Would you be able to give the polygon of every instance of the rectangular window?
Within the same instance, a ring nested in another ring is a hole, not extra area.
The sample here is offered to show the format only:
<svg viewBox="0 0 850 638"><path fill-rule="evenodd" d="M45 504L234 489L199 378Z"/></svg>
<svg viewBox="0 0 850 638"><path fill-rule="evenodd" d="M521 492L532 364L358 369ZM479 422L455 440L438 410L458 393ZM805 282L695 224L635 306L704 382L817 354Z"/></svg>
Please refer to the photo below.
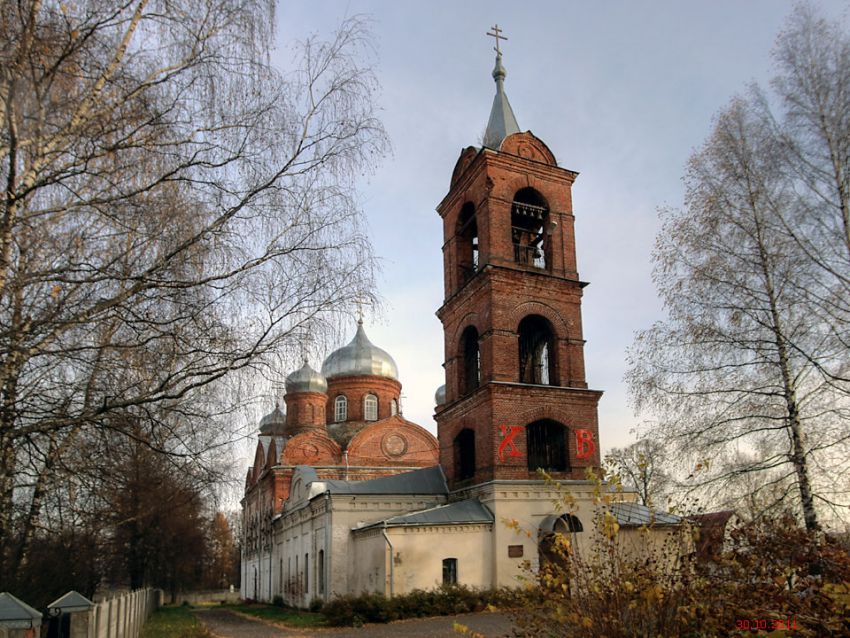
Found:
<svg viewBox="0 0 850 638"><path fill-rule="evenodd" d="M318 594L325 594L325 584L324 561L324 550L319 550L318 557Z"/></svg>
<svg viewBox="0 0 850 638"><path fill-rule="evenodd" d="M304 592L306 595L309 591L309 554L305 554L304 561Z"/></svg>
<svg viewBox="0 0 850 638"><path fill-rule="evenodd" d="M447 558L442 560L442 566L443 584L450 585L457 584L457 558Z"/></svg>

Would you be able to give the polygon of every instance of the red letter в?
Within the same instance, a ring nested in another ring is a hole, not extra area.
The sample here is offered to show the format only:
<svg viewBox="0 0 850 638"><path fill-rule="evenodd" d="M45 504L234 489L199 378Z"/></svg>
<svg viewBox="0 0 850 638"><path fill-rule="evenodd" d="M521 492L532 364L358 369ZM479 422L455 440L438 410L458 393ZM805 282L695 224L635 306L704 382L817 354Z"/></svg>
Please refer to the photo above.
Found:
<svg viewBox="0 0 850 638"><path fill-rule="evenodd" d="M576 459L587 459L592 457L596 449L596 445L593 439L591 431L587 429L575 429L576 441Z"/></svg>

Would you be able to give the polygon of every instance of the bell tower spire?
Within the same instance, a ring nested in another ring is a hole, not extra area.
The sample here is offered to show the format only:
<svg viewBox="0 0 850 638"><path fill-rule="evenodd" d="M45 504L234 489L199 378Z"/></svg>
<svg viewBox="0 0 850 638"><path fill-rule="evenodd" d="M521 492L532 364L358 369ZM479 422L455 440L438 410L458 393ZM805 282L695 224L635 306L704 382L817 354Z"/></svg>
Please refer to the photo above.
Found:
<svg viewBox="0 0 850 638"><path fill-rule="evenodd" d="M483 141L483 146L497 150L504 139L508 136L520 130L516 119L504 89L504 82L506 75L506 71L502 63L502 53L500 49L499 41L509 39L501 34L502 30L496 23L486 35L496 38L495 39L496 62L492 74L496 84L496 92Z"/></svg>

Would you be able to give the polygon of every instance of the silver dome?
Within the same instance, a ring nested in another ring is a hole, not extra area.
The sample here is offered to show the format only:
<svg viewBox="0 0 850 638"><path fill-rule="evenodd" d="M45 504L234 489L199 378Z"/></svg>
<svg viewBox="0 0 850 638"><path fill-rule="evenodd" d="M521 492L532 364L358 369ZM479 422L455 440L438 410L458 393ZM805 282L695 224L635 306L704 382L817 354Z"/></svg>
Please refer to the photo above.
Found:
<svg viewBox="0 0 850 638"><path fill-rule="evenodd" d="M260 422L260 435L271 435L282 432L286 424L286 418L285 413L281 410L279 405L277 403L274 410L262 418Z"/></svg>
<svg viewBox="0 0 850 638"><path fill-rule="evenodd" d="M445 405L446 401L446 387L444 383L443 385L439 386L435 394L435 401L437 406Z"/></svg>
<svg viewBox="0 0 850 638"><path fill-rule="evenodd" d="M371 343L366 335L361 322L358 322L356 335L349 344L331 353L325 360L322 366L322 373L326 379L341 377L366 375L387 377L398 380L398 371L396 363L387 352Z"/></svg>
<svg viewBox="0 0 850 638"><path fill-rule="evenodd" d="M289 375L285 381L285 388L287 394L306 392L327 393L327 382L324 376L312 368L305 359L302 367Z"/></svg>

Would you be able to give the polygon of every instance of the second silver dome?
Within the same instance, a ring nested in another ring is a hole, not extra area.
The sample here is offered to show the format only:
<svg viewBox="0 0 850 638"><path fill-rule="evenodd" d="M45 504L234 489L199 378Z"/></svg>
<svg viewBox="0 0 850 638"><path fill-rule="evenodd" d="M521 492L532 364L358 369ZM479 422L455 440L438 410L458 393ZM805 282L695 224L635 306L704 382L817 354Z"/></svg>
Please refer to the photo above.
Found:
<svg viewBox="0 0 850 638"><path fill-rule="evenodd" d="M363 375L388 377L398 381L398 371L396 363L387 352L371 343L366 335L361 322L358 322L358 327L354 338L350 343L333 352L327 357L322 366L322 373L326 379L348 376L359 376Z"/></svg>
<svg viewBox="0 0 850 638"><path fill-rule="evenodd" d="M324 376L312 368L305 359L301 368L290 374L285 381L285 387L287 394L291 394L303 392L327 393L327 382Z"/></svg>

